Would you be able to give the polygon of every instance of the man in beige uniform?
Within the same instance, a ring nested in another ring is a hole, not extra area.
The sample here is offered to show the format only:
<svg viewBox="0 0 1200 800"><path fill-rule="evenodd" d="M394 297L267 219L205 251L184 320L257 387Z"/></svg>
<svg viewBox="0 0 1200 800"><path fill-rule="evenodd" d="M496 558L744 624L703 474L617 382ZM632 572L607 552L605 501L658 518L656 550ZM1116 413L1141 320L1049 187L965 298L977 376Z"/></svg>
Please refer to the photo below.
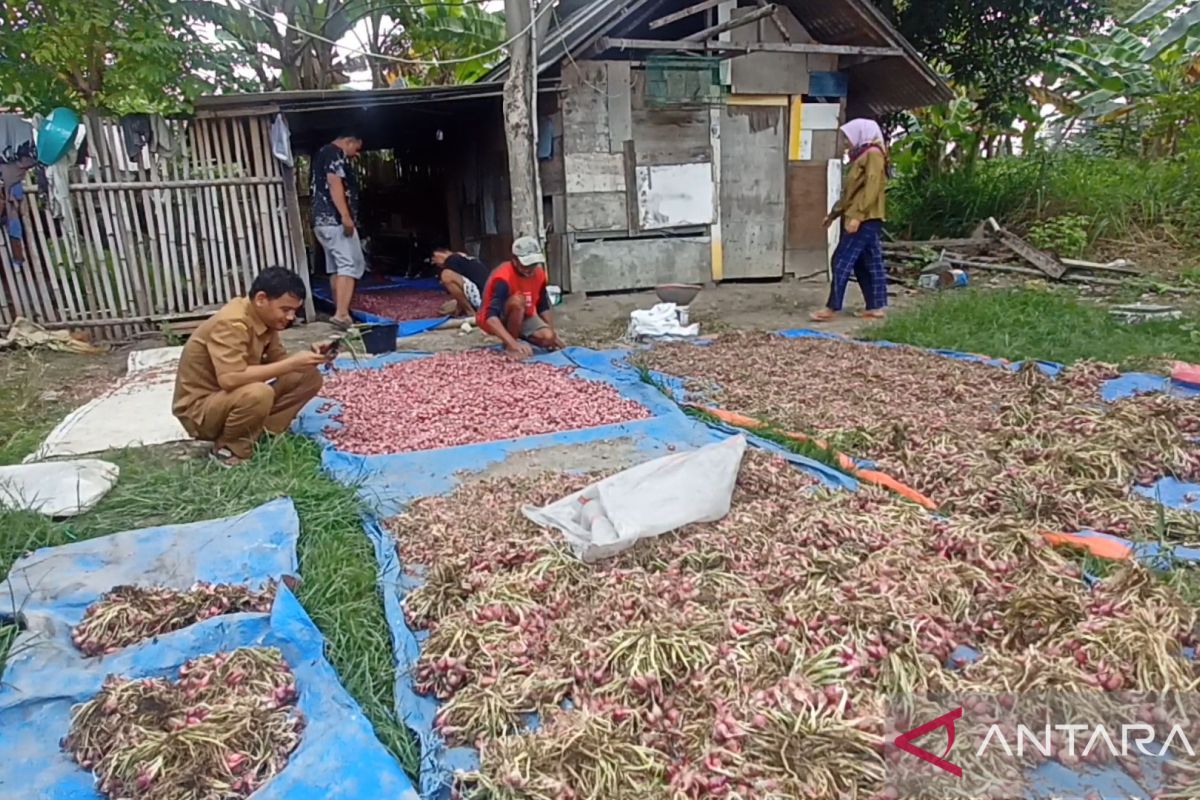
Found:
<svg viewBox="0 0 1200 800"><path fill-rule="evenodd" d="M255 443L264 430L277 434L285 432L302 408L319 392L323 380L317 368L328 361L329 343L288 356L278 336L293 322L305 299L306 290L298 274L278 266L263 271L253 282L248 297L233 299L191 335L181 355L174 395L173 412L187 432L197 439L214 442L212 456L222 466L234 466L251 457Z"/></svg>

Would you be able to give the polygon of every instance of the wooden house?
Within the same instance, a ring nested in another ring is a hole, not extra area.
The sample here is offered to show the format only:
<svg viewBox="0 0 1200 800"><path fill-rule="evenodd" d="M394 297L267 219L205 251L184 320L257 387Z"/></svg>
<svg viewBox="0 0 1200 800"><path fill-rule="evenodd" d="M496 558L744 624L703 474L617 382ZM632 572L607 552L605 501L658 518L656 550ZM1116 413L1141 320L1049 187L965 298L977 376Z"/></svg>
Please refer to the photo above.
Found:
<svg viewBox="0 0 1200 800"><path fill-rule="evenodd" d="M836 129L850 117L883 115L949 100L951 91L868 0L599 0L566 0L563 19L540 46L539 73L559 91L541 97L543 128L552 131L555 144L541 167L541 185L548 207L555 276L568 291L600 292L650 287L660 283L782 278L824 272L834 240L820 224L840 190L842 153ZM504 78L505 64L487 78Z"/></svg>

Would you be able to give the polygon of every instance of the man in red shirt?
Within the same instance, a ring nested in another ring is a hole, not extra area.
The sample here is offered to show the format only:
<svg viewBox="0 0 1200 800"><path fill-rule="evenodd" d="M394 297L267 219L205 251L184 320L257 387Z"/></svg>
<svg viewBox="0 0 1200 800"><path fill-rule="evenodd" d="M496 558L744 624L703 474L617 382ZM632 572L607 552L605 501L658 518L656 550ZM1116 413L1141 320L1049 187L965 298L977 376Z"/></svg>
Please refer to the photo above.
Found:
<svg viewBox="0 0 1200 800"><path fill-rule="evenodd" d="M496 268L488 279L476 320L480 328L503 341L507 355L523 359L532 356L531 344L546 349L560 349L565 346L553 326L544 265L546 261L539 241L531 237L520 237L513 243L513 259Z"/></svg>

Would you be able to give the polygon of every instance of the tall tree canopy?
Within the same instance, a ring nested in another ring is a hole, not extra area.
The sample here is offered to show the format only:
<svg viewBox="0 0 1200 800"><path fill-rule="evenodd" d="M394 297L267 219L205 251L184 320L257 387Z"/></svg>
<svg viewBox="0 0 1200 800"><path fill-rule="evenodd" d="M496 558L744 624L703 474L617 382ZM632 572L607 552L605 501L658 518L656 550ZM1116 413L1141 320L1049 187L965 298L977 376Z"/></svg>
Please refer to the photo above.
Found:
<svg viewBox="0 0 1200 800"><path fill-rule="evenodd" d="M179 111L186 109L195 97L218 87L237 86L237 52L200 39L181 5L170 0L33 0L0 4L0 99L7 106L31 113L45 112L60 104L86 111L103 110L118 114Z"/></svg>
<svg viewBox="0 0 1200 800"><path fill-rule="evenodd" d="M253 65L263 88L302 89L331 89L347 83L349 72L369 68L373 84L379 89L401 80L407 83L449 83L469 80L488 64L469 62L438 67L344 54L330 42L354 41L358 50L403 59L426 61L466 58L490 49L503 40L503 17L486 11L478 0L440 0L433 2L382 0L242 0L236 5L219 5L207 0L186 0L192 13L212 23L221 42L240 50ZM276 20L286 20L291 27L283 26Z"/></svg>
<svg viewBox="0 0 1200 800"><path fill-rule="evenodd" d="M1052 59L1058 38L1087 31L1102 20L1112 3L1104 0L904 0L876 0L876 4L890 17L904 35L927 57L943 68L956 83L971 93L986 113L1001 113L1005 106L1024 95L1027 80Z"/></svg>

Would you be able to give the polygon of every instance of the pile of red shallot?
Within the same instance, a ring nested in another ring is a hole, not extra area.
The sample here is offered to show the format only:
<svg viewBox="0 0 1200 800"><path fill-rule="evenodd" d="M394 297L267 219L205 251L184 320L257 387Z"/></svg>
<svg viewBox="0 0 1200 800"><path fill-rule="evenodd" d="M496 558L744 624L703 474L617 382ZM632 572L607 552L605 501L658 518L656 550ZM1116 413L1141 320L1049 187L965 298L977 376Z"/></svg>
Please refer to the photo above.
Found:
<svg viewBox="0 0 1200 800"><path fill-rule="evenodd" d="M253 612L268 613L275 599L276 585L272 580L261 590L254 590L242 585L199 582L186 591L160 587L118 586L108 592L86 609L82 619L72 632L74 644L87 656L106 655L150 638L185 628L200 621L225 614Z"/></svg>
<svg viewBox="0 0 1200 800"><path fill-rule="evenodd" d="M387 319L398 321L433 319L444 316L442 309L449 299L449 295L439 291L417 290L413 291L360 292L356 293L351 304L352 309L365 312Z"/></svg>
<svg viewBox="0 0 1200 800"><path fill-rule="evenodd" d="M535 527L519 512L578 490L601 476L538 475L465 484L448 497L422 499L388 522L405 567L424 583L404 599L409 624L429 634L412 674L418 690L443 701L435 726L450 744L475 745L483 754L479 771L458 778L458 795L493 800L610 798L890 798L884 751L889 697L931 693L1032 692L1059 689L1194 691L1200 684L1200 669L1182 653L1196 642L1198 614L1171 585L1134 563L1123 564L1089 590L1075 559L1046 546L1035 524L995 516L939 518L877 488L830 494L780 459L751 450L743 464L729 515L647 541L608 561L588 566L572 557L557 533ZM1187 797L1192 772L1171 778ZM528 713L541 715L536 732L523 725Z"/></svg>
<svg viewBox="0 0 1200 800"><path fill-rule="evenodd" d="M1159 395L1136 396L1107 404L1100 402L1099 386L1118 374L1112 367L1091 363L1074 364L1054 379L1028 364L1018 372L952 359L910 347L877 347L844 341L809 339L788 340L775 335L739 333L722 336L709 346L665 345L637 355L645 368L689 379L691 390L710 404L762 419L786 430L820 435L841 451L872 460L883 470L938 502L949 512L1023 519L1054 531L1101 530L1121 536L1186 539L1200 536L1200 516L1157 509L1156 505L1130 498L1131 484L1146 485L1165 475L1188 481L1200 480L1200 450L1193 441L1200 433L1200 400Z"/></svg>
<svg viewBox="0 0 1200 800"><path fill-rule="evenodd" d="M321 395L342 405L336 420L343 426L326 434L340 450L358 454L387 454L443 448L621 423L650 417L648 409L621 396L611 384L574 378L571 370L541 363L520 363L492 351L471 351L462 353L445 353L381 367L339 372L326 383Z"/></svg>
<svg viewBox="0 0 1200 800"><path fill-rule="evenodd" d="M135 800L241 800L283 769L299 742L305 723L296 706L297 692L294 677L279 651L273 648L245 648L195 659L182 666L177 683L162 679L131 680L109 675L97 696L73 709L70 731L61 744L83 769L96 773L98 790L108 797Z"/></svg>

